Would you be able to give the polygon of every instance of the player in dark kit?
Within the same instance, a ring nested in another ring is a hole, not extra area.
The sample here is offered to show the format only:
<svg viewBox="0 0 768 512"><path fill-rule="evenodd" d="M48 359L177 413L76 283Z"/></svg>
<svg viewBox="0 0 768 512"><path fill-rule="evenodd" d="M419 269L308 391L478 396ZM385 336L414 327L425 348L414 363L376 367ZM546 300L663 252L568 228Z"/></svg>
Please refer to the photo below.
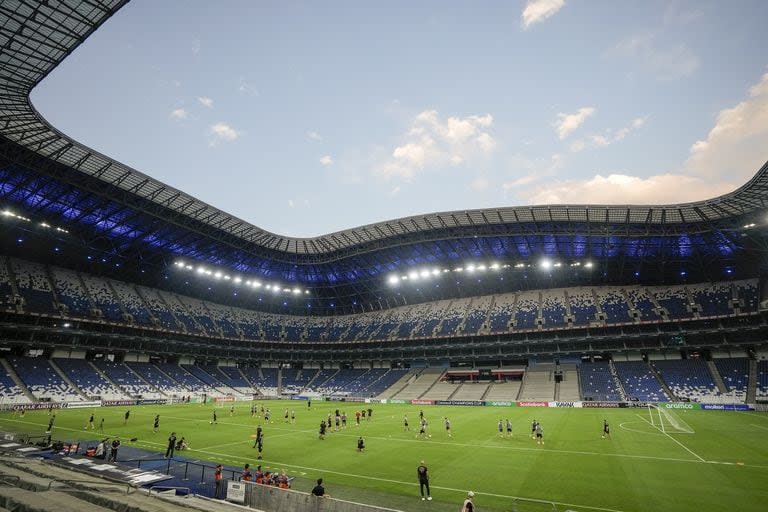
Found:
<svg viewBox="0 0 768 512"><path fill-rule="evenodd" d="M153 433L157 433L159 429L159 414L157 414L154 419L153 426Z"/></svg>
<svg viewBox="0 0 768 512"><path fill-rule="evenodd" d="M126 425L129 419L130 414L130 410L127 410L124 415L124 425Z"/></svg>
<svg viewBox="0 0 768 512"><path fill-rule="evenodd" d="M168 439L168 443L167 448L165 455L165 458L173 458L174 452L176 446L176 442L177 438L176 437L175 432L172 432Z"/></svg>
<svg viewBox="0 0 768 512"><path fill-rule="evenodd" d="M94 420L94 415L95 414L91 413L87 426L85 428L87 429L89 426L92 430L95 429Z"/></svg>
<svg viewBox="0 0 768 512"><path fill-rule="evenodd" d="M506 435L510 437L512 437L512 424L510 420L508 419L506 419Z"/></svg>
<svg viewBox="0 0 768 512"><path fill-rule="evenodd" d="M263 430L261 426L262 425L258 425L256 431L256 438L253 447L255 449L263 436Z"/></svg>
<svg viewBox="0 0 768 512"><path fill-rule="evenodd" d="M601 438L605 439L606 437L610 438L610 430L609 425L606 419L604 419L603 429L603 433L601 437Z"/></svg>
<svg viewBox="0 0 768 512"><path fill-rule="evenodd" d="M326 431L326 424L324 420L321 420L320 426L319 429L319 438L320 440L324 440Z"/></svg>
<svg viewBox="0 0 768 512"><path fill-rule="evenodd" d="M217 424L217 413L215 409L214 408L212 415L212 419L210 422L210 424Z"/></svg>
<svg viewBox="0 0 768 512"><path fill-rule="evenodd" d="M257 454L257 459L262 459L263 445L264 436L263 435L258 438L256 442L257 446L258 456Z"/></svg>
<svg viewBox="0 0 768 512"><path fill-rule="evenodd" d="M364 439L361 437L360 436L357 442L357 451L359 452L363 452L365 448L365 446Z"/></svg>
<svg viewBox="0 0 768 512"><path fill-rule="evenodd" d="M535 438L536 430L536 428L538 424L538 423L535 419L532 421L531 428L531 437L532 439Z"/></svg>
<svg viewBox="0 0 768 512"><path fill-rule="evenodd" d="M51 432L57 415L53 414L50 419L49 422L46 432L49 433Z"/></svg>
<svg viewBox="0 0 768 512"><path fill-rule="evenodd" d="M428 469L424 463L423 459L417 469L417 475L419 482L420 492L422 501L427 500L432 500L430 492L429 484L429 480ZM425 496L425 488L426 490L426 499Z"/></svg>

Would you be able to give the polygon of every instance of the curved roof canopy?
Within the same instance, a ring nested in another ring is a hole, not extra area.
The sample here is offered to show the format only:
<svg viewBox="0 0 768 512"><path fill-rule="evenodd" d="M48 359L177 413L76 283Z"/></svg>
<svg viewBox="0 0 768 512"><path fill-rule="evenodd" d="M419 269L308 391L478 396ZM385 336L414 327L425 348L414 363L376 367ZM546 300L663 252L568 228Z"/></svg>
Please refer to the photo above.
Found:
<svg viewBox="0 0 768 512"><path fill-rule="evenodd" d="M318 286L332 286L401 269L409 265L474 257L530 257L556 253L571 257L615 257L620 243L660 249L641 251L641 255L667 258L671 254L684 255L684 246L706 248L722 255L731 254L739 243L732 231L768 208L768 163L745 185L731 193L705 201L667 205L563 205L525 206L433 213L385 221L312 238L292 238L268 232L78 143L52 127L30 103L30 91L83 41L128 2L124 0L4 0L0 8L0 198L47 215L59 214L73 224L83 224L82 238L113 238L112 252L155 251L167 258L182 256L228 268Z"/></svg>

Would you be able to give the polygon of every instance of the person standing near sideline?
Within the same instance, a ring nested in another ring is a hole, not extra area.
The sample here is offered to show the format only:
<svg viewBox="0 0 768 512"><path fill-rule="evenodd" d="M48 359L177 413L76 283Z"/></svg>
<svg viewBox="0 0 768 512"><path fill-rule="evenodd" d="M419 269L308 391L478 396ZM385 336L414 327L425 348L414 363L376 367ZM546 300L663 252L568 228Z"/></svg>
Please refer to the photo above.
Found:
<svg viewBox="0 0 768 512"><path fill-rule="evenodd" d="M124 415L124 426L126 425L129 419L130 415L130 410L127 410Z"/></svg>
<svg viewBox="0 0 768 512"><path fill-rule="evenodd" d="M177 440L175 432L172 432L168 439L168 443L167 448L165 455L165 458L173 458L176 444L176 440Z"/></svg>
<svg viewBox="0 0 768 512"><path fill-rule="evenodd" d="M422 501L427 500L433 500L430 493L428 469L424 463L423 459L417 469L417 474L419 482L420 492ZM425 496L425 488L426 490L426 499Z"/></svg>
<svg viewBox="0 0 768 512"><path fill-rule="evenodd" d="M313 488L311 492L313 496L322 497L327 496L325 493L325 489L323 485L323 480L324 479L321 478L317 479L317 485Z"/></svg>
<svg viewBox="0 0 768 512"><path fill-rule="evenodd" d="M222 465L218 464L215 469L214 477L215 483L215 490L214 499L221 499L222 473Z"/></svg>
<svg viewBox="0 0 768 512"><path fill-rule="evenodd" d="M464 501L461 512L475 512L476 509L473 501L474 495L474 491L469 491L465 500Z"/></svg>

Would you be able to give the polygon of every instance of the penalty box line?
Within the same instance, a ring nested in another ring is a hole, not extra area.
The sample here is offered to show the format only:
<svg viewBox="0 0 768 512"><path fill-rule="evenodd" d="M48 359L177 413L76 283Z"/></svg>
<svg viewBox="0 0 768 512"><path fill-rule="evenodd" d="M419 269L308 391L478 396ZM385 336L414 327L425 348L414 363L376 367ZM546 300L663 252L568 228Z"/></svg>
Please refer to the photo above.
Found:
<svg viewBox="0 0 768 512"><path fill-rule="evenodd" d="M688 452L695 457L701 462L709 462L701 457L669 434L658 427L654 425L649 421L643 417L641 415L637 414L638 417L651 426L656 429Z"/></svg>

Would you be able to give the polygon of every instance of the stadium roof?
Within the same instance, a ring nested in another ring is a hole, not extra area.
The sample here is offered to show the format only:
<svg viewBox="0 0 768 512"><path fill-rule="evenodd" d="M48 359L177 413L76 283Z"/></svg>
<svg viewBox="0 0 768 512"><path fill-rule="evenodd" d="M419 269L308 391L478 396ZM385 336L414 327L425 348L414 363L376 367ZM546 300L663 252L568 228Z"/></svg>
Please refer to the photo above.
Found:
<svg viewBox="0 0 768 512"><path fill-rule="evenodd" d="M685 255L687 246L727 256L741 243L735 231L750 219L763 215L768 207L768 162L746 185L722 197L691 203L653 206L563 205L509 207L425 214L371 224L312 238L293 238L271 233L214 207L78 143L52 127L31 104L29 92L92 33L128 2L124 0L68 0L60 1L6 0L0 6L0 199L48 215L57 214L73 225L82 225L77 234L90 246L103 237L112 239L111 250L127 255L161 251L166 259L179 256L287 280L327 286L398 270L408 265L473 257L532 257L554 253L569 257L612 257L620 244L641 246L640 255L666 258L671 254Z"/></svg>

